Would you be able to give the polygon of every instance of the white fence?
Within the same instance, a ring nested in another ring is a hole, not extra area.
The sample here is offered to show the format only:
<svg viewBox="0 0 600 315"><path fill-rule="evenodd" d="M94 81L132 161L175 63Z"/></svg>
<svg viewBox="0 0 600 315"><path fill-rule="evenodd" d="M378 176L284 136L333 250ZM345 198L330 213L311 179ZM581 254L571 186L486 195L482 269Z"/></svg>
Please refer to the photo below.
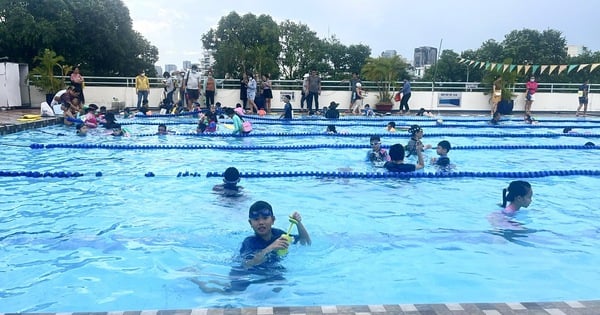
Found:
<svg viewBox="0 0 600 315"><path fill-rule="evenodd" d="M417 110L421 107L432 110L455 111L490 111L490 105L489 88L476 83L453 82L436 83L434 88L431 82L412 82L413 93L409 102L411 110ZM86 86L84 90L86 102L107 106L110 110L114 97L129 107L136 107L137 99L132 78L86 78ZM577 89L580 84L569 84L561 83L547 84L541 83L532 106L532 112L574 112L578 105ZM348 82L340 81L324 81L322 92L319 98L319 107L327 106L332 100L340 104L339 110L348 109L351 95ZM295 109L300 108L301 88L301 81L273 81L273 93L272 108L277 110L283 108L283 103L279 100L284 93L292 96L292 104ZM239 80L220 80L216 94L215 101L227 107L234 107L239 101ZM164 96L160 79L153 79L149 100L150 107L157 107ZM518 83L513 89L515 95L514 106L514 111L523 111L525 100L524 86ZM589 100L588 112L600 112L600 94L597 90L599 86L592 85ZM363 87L366 87L367 95L363 102L372 106L378 102L376 89L373 82L363 82ZM44 101L45 96L35 88L30 87L32 107L39 107L40 103ZM399 110L399 103L395 102L393 110Z"/></svg>

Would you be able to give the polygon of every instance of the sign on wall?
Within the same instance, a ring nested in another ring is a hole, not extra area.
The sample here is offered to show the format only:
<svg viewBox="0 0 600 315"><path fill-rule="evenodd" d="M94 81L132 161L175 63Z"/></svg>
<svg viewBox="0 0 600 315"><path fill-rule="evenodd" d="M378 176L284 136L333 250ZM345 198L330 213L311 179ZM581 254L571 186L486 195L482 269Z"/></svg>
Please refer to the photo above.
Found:
<svg viewBox="0 0 600 315"><path fill-rule="evenodd" d="M460 107L461 99L461 92L440 92L438 95L438 106L441 107Z"/></svg>

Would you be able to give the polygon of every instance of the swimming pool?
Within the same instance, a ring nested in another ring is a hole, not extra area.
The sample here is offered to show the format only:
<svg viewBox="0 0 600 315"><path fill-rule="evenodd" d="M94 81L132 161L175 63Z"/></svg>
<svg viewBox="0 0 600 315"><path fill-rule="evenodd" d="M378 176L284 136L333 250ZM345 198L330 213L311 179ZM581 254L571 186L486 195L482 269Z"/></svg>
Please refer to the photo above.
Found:
<svg viewBox="0 0 600 315"><path fill-rule="evenodd" d="M186 135L120 138L55 136L72 131L60 125L1 137L5 170L70 171L85 174L74 178L0 177L0 243L4 258L0 263L2 312L47 312L234 307L265 305L306 305L412 303L598 299L600 275L596 267L600 262L600 216L597 211L599 178L594 176L555 176L528 178L534 189L533 205L519 213L516 219L528 228L522 232L497 230L486 220L489 213L497 210L502 190L511 178L449 178L373 179L306 176L302 177L242 178L245 196L233 199L218 196L210 190L221 179L204 175L234 165L244 172L321 170L333 171L382 172L364 161L366 148L324 148L305 150L260 149L236 150L206 149L93 149L75 148L29 149L29 143L90 143L166 145L199 144L261 146L274 145L368 143L368 137L330 136L201 137ZM256 200L268 200L274 207L277 228L287 228L286 216L294 210L300 211L313 240L312 247L293 246L282 264L287 268L284 281L251 285L246 291L232 295L205 294L187 279L225 280L242 240L252 232L247 222L247 208ZM459 149L449 152L457 171L531 171L561 169L598 170L600 163L595 149L499 149L479 150ZM458 128L442 132L498 133L555 132L554 137L429 137L427 127L424 142L434 144L447 138L454 146L526 144L565 145L599 141L595 136L573 137L561 135L557 128L527 130ZM257 131L322 132L322 126L281 126L255 124ZM383 127L347 126L348 132L382 133ZM130 125L133 134L155 131L155 125ZM408 137L382 137L384 144L405 143ZM194 125L172 125L178 131L192 130ZM197 172L203 176L177 177L184 171ZM436 171L430 165L424 172Z"/></svg>

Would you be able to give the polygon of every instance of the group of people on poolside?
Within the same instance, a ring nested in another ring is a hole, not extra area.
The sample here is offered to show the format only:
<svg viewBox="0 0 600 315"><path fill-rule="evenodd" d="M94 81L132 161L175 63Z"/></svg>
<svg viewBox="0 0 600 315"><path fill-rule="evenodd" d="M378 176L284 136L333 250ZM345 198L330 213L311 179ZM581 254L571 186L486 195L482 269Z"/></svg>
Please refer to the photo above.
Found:
<svg viewBox="0 0 600 315"><path fill-rule="evenodd" d="M525 120L531 122L531 108L536 96L539 85L534 76L531 76L525 86L525 104L524 108L525 116ZM578 106L576 112L576 116L586 116L589 100L589 92L590 88L589 84L589 80L585 80L578 88ZM497 76L492 85L492 92L491 101L492 105L490 113L493 117L496 113L501 114L498 105L502 99L502 93L504 88L502 78L503 77ZM583 113L581 113L582 107L583 109Z"/></svg>
<svg viewBox="0 0 600 315"><path fill-rule="evenodd" d="M248 210L248 222L254 233L243 240L237 255L236 265L232 267L229 273L230 281L216 280L210 280L206 281L195 278L189 279L194 283L205 293L233 293L246 290L251 284L263 283L284 280L285 267L281 263L291 244L311 245L312 241L307 230L302 221L302 217L299 212L295 211L289 216L290 228L286 231L273 227L276 219L272 206L268 202L260 200L253 203ZM514 180L502 192L502 210L491 213L488 218L495 228L518 229L524 228L512 219L521 208L527 208L532 202L533 191L530 183L520 180ZM389 155L380 147L380 139L374 135L371 139L373 150L368 154L368 158L373 161L377 160L396 165L390 168L406 171L414 171L415 167L403 167L404 149L402 145L398 144L391 146ZM243 187L239 186L240 178L239 170L234 167L228 167L223 174L223 183L214 186L212 190L226 197L237 197L242 195ZM447 156L450 146L447 141L443 141L438 144L438 162L449 163ZM419 150L424 146L415 141L417 153L422 159L422 155ZM294 224L299 234L293 235L289 234Z"/></svg>

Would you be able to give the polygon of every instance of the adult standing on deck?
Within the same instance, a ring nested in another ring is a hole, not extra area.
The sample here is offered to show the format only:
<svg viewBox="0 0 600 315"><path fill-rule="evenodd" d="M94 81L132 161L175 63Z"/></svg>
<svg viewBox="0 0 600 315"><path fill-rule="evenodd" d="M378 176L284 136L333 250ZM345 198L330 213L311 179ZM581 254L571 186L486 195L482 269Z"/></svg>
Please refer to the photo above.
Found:
<svg viewBox="0 0 600 315"><path fill-rule="evenodd" d="M187 107L188 111L192 111L193 107L193 104L197 102L200 96L200 90L202 85L201 82L201 75L198 71L198 65L192 65L191 70L188 70L185 75L183 85L185 87L187 96Z"/></svg>
<svg viewBox="0 0 600 315"><path fill-rule="evenodd" d="M502 77L498 76L494 82L493 81L492 98L492 102L491 115L493 115L497 110L498 104L501 100L502 90Z"/></svg>
<svg viewBox="0 0 600 315"><path fill-rule="evenodd" d="M315 105L315 111L319 111L319 103L318 99L321 92L321 79L318 74L316 70L311 70L311 74L308 79L308 91L309 91L307 99L307 107L309 112L313 111L312 110L313 100Z"/></svg>
<svg viewBox="0 0 600 315"><path fill-rule="evenodd" d="M587 112L588 103L589 85L589 80L587 80L579 87L578 92L579 105L576 112L576 116L577 116L581 115L579 113L582 107L583 107L583 116L586 116Z"/></svg>
<svg viewBox="0 0 600 315"><path fill-rule="evenodd" d="M404 79L402 90L401 89L402 96L400 104L400 108L401 114L408 114L409 112L409 107L408 102L411 96L411 87L410 83L408 79Z"/></svg>
<svg viewBox="0 0 600 315"><path fill-rule="evenodd" d="M272 92L272 82L270 79L270 75L268 74L263 74L262 79L262 93L263 97L265 100L265 104L266 112L269 113L271 112L271 101L273 97Z"/></svg>
<svg viewBox="0 0 600 315"><path fill-rule="evenodd" d="M358 96L356 92L357 83L361 83L362 86L362 84L361 80L359 77L357 72L353 72L352 74L352 78L350 79L351 97L350 104L348 112L353 112L354 107L356 102L359 98L356 96Z"/></svg>
<svg viewBox="0 0 600 315"><path fill-rule="evenodd" d="M73 71L70 76L71 85L73 86L75 91L79 93L79 98L81 102L81 104L85 104L85 100L83 91L84 79L80 72L80 68L78 64L73 70Z"/></svg>
<svg viewBox="0 0 600 315"><path fill-rule="evenodd" d="M141 109L141 104L144 103L148 104L148 97L150 90L150 85L149 80L146 76L144 71L143 69L137 77L136 75L135 82L135 86L137 97L137 103L136 107L138 110Z"/></svg>
<svg viewBox="0 0 600 315"><path fill-rule="evenodd" d="M255 102L255 100L257 89L257 83L253 75L250 73L248 75L247 94L247 98L250 105L254 113L258 113L258 108Z"/></svg>
<svg viewBox="0 0 600 315"><path fill-rule="evenodd" d="M308 92L308 80L309 74L307 73L305 74L304 74L302 83L301 102L300 101L301 110L299 111L303 112L304 110L304 104L306 100L307 102Z"/></svg>
<svg viewBox="0 0 600 315"><path fill-rule="evenodd" d="M531 106L535 99L535 92L536 94L538 88L538 84L535 80L535 76L531 76L529 81L526 84L526 92L525 113L527 114L531 114Z"/></svg>
<svg viewBox="0 0 600 315"><path fill-rule="evenodd" d="M248 98L247 91L248 81L248 77L246 73L242 73L242 77L240 80L240 99L242 102L242 107L245 111L247 108Z"/></svg>
<svg viewBox="0 0 600 315"><path fill-rule="evenodd" d="M213 73L211 69L208 73L205 83L205 104L207 109L210 109L211 105L215 105L214 97L215 99L216 87L216 82L213 76Z"/></svg>

